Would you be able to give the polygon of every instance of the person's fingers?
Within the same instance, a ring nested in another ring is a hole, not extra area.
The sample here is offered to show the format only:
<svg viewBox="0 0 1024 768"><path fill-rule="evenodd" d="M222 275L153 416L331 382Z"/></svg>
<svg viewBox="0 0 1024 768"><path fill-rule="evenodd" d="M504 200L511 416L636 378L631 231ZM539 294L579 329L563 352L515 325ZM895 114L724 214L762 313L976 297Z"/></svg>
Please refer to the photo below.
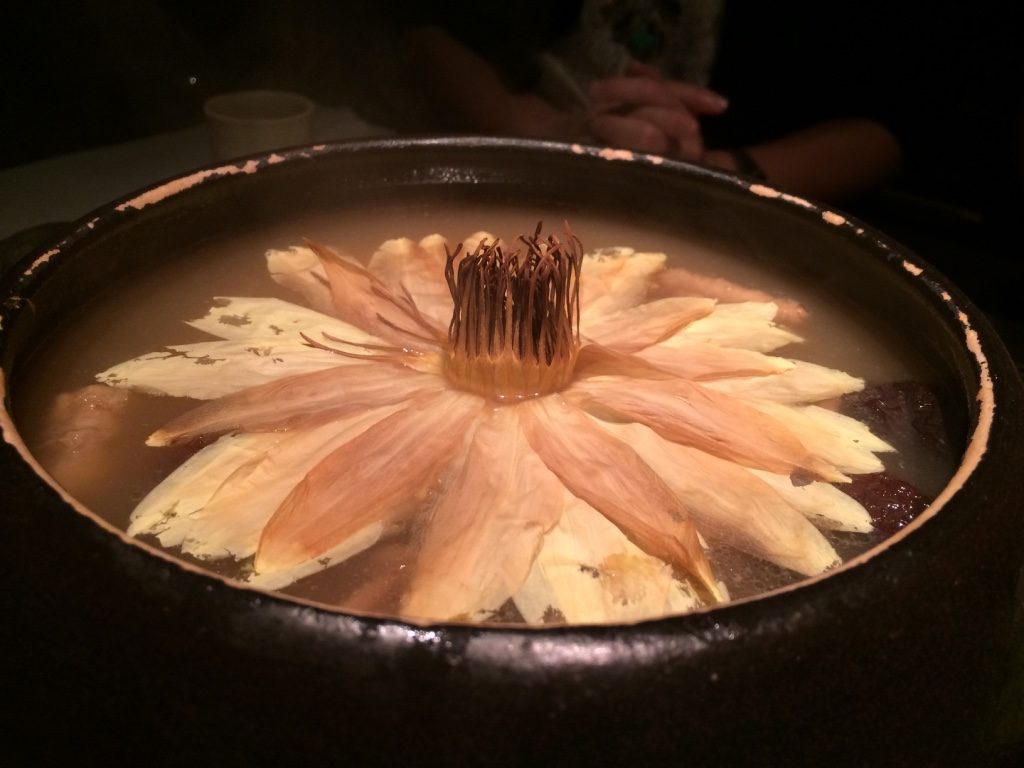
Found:
<svg viewBox="0 0 1024 768"><path fill-rule="evenodd" d="M673 143L663 132L650 122L630 116L607 113L594 116L588 124L588 130L595 140L614 146L654 154L664 154L672 148Z"/></svg>
<svg viewBox="0 0 1024 768"><path fill-rule="evenodd" d="M632 59L627 62L625 69L625 74L634 76L651 78L657 80L663 80L664 76L660 69L652 65Z"/></svg>
<svg viewBox="0 0 1024 768"><path fill-rule="evenodd" d="M593 138L611 145L654 154L671 155L685 160L696 161L703 156L703 142L696 119L684 111L659 107L642 107L625 113L609 112L595 115L588 124L588 132Z"/></svg>
<svg viewBox="0 0 1024 768"><path fill-rule="evenodd" d="M665 81L639 76L616 76L595 80L590 84L589 91L592 101L596 103L610 103L640 106L645 105L649 106L678 107L681 103L679 97L668 87Z"/></svg>
<svg viewBox="0 0 1024 768"><path fill-rule="evenodd" d="M671 140L681 143L690 142L700 138L700 126L698 120L686 110L653 106L651 107L641 107L629 112L628 116L635 119L643 120L652 124L656 127Z"/></svg>
<svg viewBox="0 0 1024 768"><path fill-rule="evenodd" d="M674 156L680 159L692 162L700 162L704 155L704 142L699 134L688 139L678 141Z"/></svg>
<svg viewBox="0 0 1024 768"><path fill-rule="evenodd" d="M728 107L728 100L713 90L684 82L637 75L627 75L604 78L593 81L588 88L592 102L644 106L658 106L681 109L685 109L695 114L720 114Z"/></svg>
<svg viewBox="0 0 1024 768"><path fill-rule="evenodd" d="M679 81L664 81L663 86L676 97L681 104L695 114L719 114L725 111L729 105L727 99L720 94L707 88L702 87Z"/></svg>
<svg viewBox="0 0 1024 768"><path fill-rule="evenodd" d="M710 89L673 80L660 80L649 77L633 76L621 76L596 80L590 84L590 97L597 104L622 104L640 106L662 106L666 108L689 112L695 115L719 115L728 108L729 102L724 96Z"/></svg>

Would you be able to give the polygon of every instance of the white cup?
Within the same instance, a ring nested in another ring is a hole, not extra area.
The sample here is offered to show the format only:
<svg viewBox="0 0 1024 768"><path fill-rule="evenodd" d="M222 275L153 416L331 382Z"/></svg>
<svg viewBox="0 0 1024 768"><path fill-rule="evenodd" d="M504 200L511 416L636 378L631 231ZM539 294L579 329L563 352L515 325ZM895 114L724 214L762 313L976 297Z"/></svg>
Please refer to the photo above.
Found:
<svg viewBox="0 0 1024 768"><path fill-rule="evenodd" d="M268 90L253 90L220 94L206 100L204 108L211 144L217 159L226 159L310 142L314 104L310 99L298 93Z"/></svg>

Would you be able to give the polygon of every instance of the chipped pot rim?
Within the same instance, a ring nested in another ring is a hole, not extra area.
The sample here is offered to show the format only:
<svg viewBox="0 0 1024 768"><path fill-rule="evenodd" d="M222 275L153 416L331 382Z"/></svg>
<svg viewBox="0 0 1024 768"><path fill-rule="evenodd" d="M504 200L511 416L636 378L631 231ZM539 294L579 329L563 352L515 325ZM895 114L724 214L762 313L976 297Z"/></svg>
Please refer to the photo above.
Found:
<svg viewBox="0 0 1024 768"><path fill-rule="evenodd" d="M790 585L683 614L622 624L578 624L555 627L502 626L452 622L420 623L389 617L348 612L316 601L281 595L203 570L117 528L71 496L41 466L24 443L7 407L8 391L6 371L0 368L0 395L5 403L0 413L0 432L7 443L60 500L123 542L177 568L242 592L260 595L277 602L328 614L346 620L392 628L401 636L430 640L440 630L506 637L520 632L536 637L660 626L676 628L690 618L725 617L753 604L768 605L781 596L805 592L839 574L857 570L910 537L959 494L989 454L997 404L988 351L997 338L980 313L928 262L900 248L879 232L840 211L782 191L764 183L665 157L591 145L480 136L414 136L325 143L262 154L219 163L169 178L118 199L77 220L58 243L34 251L4 277L0 311L0 351L6 347L10 323L26 302L19 292L28 293L53 270L60 268L61 257L105 226L130 225L133 215L219 180L252 175L281 164L315 162L319 157L371 152L420 152L434 148L459 151L524 152L542 159L545 155L578 156L583 163L640 164L658 173L683 174L795 212L858 241L894 265L893 276L911 282L940 309L946 321L956 327L975 371L973 402L976 406L964 455L950 480L932 503L909 524L865 552L822 574L803 578ZM444 178L432 182L464 184L466 180Z"/></svg>

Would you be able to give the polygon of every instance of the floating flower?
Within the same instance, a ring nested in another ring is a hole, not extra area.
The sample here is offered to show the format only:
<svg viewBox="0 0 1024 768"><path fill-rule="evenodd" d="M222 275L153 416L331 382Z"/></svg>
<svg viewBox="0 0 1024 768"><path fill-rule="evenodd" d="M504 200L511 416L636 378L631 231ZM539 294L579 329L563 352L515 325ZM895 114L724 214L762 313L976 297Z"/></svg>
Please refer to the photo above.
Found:
<svg viewBox="0 0 1024 768"><path fill-rule="evenodd" d="M393 610L412 621L485 620L511 604L528 623L629 621L676 613L728 599L707 546L726 545L804 575L820 574L841 561L819 528L869 533L872 522L863 508L838 488L853 474L882 471L876 452L892 450L860 423L817 404L863 387L863 382L840 371L769 354L800 338L774 322L780 303L693 296L694 275L667 267L665 255L609 247L585 255L577 238L541 237L540 229L508 248L485 232L471 236L472 252L451 251L441 236L386 241L366 264L315 244L267 253L272 278L305 297L308 308L274 298L223 298L202 318L189 323L219 340L172 347L115 366L97 377L104 384L207 401L150 435L153 447L200 439L210 441L156 487L134 510L129 530L203 560L231 558L249 563L248 582L275 590L373 547L406 541L402 579ZM783 309L795 318L803 310L789 303Z"/></svg>

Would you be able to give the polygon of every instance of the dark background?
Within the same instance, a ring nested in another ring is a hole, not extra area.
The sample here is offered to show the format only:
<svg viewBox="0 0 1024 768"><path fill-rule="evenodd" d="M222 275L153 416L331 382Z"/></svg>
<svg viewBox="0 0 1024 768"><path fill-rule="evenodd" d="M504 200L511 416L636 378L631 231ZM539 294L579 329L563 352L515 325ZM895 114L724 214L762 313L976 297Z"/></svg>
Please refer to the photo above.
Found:
<svg viewBox="0 0 1024 768"><path fill-rule="evenodd" d="M885 190L841 206L910 246L952 276L982 308L1011 324L1022 321L1014 291L1024 252L1016 229L1024 211L1024 85L1022 4L1011 0L856 2L739 1L729 5L712 85L731 98L728 118L706 125L710 143L733 144L765 139L820 117L864 113L883 121L902 142L906 161L904 174ZM251 87L300 90L321 104L349 106L368 121L404 132L451 130L427 110L415 85L416 64L403 58L402 29L426 21L439 23L512 76L522 78L531 52L562 31L579 4L570 0L502 4L453 0L443 3L385 0L294 0L288 3L184 0L105 1L68 3L40 0L5 12L3 124L6 141L0 143L0 170L57 155L199 124L203 99L218 92Z"/></svg>

